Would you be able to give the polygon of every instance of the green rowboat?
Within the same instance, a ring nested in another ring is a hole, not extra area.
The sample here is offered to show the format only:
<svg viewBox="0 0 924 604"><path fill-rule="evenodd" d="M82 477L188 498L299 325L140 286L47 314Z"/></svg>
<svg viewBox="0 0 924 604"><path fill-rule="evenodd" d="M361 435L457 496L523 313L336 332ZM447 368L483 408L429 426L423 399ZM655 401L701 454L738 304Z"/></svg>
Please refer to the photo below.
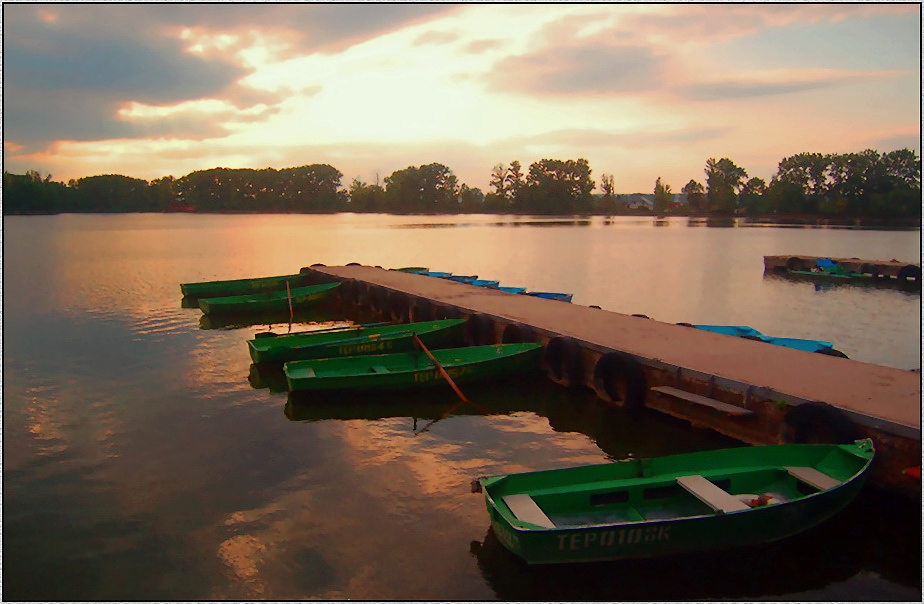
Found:
<svg viewBox="0 0 924 604"><path fill-rule="evenodd" d="M199 308L206 314L268 312L288 310L290 306L293 310L304 307L329 296L340 283L328 283L319 285L256 294L199 299Z"/></svg>
<svg viewBox="0 0 924 604"><path fill-rule="evenodd" d="M473 490L483 490L494 533L505 547L530 564L581 562L641 558L742 547L772 542L805 531L839 512L858 495L874 455L872 440L866 439L847 445L795 444L745 447L644 459L628 459L613 463L481 478L473 483Z"/></svg>
<svg viewBox="0 0 924 604"><path fill-rule="evenodd" d="M207 298L229 296L245 295L285 289L288 281L290 289L307 285L308 274L293 274L258 278L188 283L180 285L183 296L189 298Z"/></svg>
<svg viewBox="0 0 924 604"><path fill-rule="evenodd" d="M444 379L436 366L423 351L287 362L284 366L289 391L353 390L377 390L416 389L446 384ZM433 356L457 384L502 376L539 368L542 346L537 343L516 343L465 347L431 351Z"/></svg>
<svg viewBox="0 0 924 604"><path fill-rule="evenodd" d="M447 319L406 324L351 328L315 333L305 332L268 338L256 338L247 342L253 363L282 362L300 360L409 351L415 350L414 334L418 336L428 348L444 348L462 345L464 319Z"/></svg>

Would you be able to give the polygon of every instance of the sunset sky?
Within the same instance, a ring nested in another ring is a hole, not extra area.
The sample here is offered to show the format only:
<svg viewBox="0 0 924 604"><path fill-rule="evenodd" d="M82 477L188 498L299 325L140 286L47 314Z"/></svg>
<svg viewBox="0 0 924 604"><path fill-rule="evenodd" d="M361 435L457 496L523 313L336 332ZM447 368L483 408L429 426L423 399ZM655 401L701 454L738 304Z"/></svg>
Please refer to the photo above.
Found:
<svg viewBox="0 0 924 604"><path fill-rule="evenodd" d="M3 7L4 170L16 173L37 170L57 181L100 174L120 174L148 180L210 168L283 168L325 162L342 171L345 188L354 178L379 183L396 170L436 162L447 165L462 183L487 191L492 166L518 160L524 168L541 159L588 159L596 183L604 173L613 175L617 192L651 192L658 176L677 193L691 178L703 183L706 159L728 157L753 176L769 181L782 158L802 152L838 153L909 148L921 153L921 6L895 3L813 4L218 4L62 4L6 3Z"/></svg>

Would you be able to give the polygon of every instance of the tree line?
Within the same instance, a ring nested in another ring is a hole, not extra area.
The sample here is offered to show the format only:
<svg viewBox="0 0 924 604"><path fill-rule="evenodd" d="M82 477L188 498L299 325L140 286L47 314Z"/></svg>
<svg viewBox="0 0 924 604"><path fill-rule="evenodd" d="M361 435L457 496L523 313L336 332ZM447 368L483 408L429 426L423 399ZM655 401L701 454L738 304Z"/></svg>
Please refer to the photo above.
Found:
<svg viewBox="0 0 924 604"><path fill-rule="evenodd" d="M240 169L218 168L196 171L180 178L169 176L149 181L118 175L90 176L62 183L32 170L22 175L3 172L3 214L195 211L199 212L320 213L350 212L417 213L604 214L796 216L895 218L921 218L921 162L916 152L904 149L885 153L872 150L845 154L802 153L782 159L770 183L748 176L747 171L728 158L706 160L703 183L692 179L681 188L679 199L659 176L650 195L642 196L651 206L638 204L638 195L615 194L615 176L604 173L596 184L588 160L543 159L531 164L525 174L519 160L493 166L487 193L459 182L449 167L437 162L395 171L382 182L368 183L356 178L347 186L342 186L343 173L326 163L282 169Z"/></svg>

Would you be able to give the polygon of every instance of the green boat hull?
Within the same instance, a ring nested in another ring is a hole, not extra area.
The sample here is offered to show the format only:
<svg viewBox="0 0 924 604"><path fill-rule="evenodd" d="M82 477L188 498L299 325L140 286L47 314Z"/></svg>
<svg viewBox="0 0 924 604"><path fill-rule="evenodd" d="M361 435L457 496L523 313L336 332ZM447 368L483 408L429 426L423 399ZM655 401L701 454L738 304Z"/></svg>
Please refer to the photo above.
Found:
<svg viewBox="0 0 924 604"><path fill-rule="evenodd" d="M817 272L809 271L789 271L789 274L798 276L824 280L825 279L838 281L851 280L871 280L875 278L871 275L862 273L846 271L840 272L835 272L821 271Z"/></svg>
<svg viewBox="0 0 924 604"><path fill-rule="evenodd" d="M324 284L271 292L238 296L233 296L199 299L199 308L207 315L241 313L265 313L288 310L290 306L293 310L306 307L329 296L340 283L328 283Z"/></svg>
<svg viewBox="0 0 924 604"><path fill-rule="evenodd" d="M348 390L352 391L416 389L446 385L440 371L423 351L288 362L284 367L288 387L291 392L311 391ZM502 377L539 368L542 346L536 343L516 343L433 350L432 354L457 384Z"/></svg>
<svg viewBox="0 0 924 604"><path fill-rule="evenodd" d="M251 358L254 363L279 363L288 361L412 351L416 345L414 338L415 333L428 348L438 349L462 345L465 319L447 319L398 325L387 325L364 328L339 330L320 333L303 333L266 338L257 338L247 342Z"/></svg>
<svg viewBox="0 0 924 604"><path fill-rule="evenodd" d="M180 285L183 296L189 298L208 298L230 296L246 295L286 289L287 281L290 288L296 288L308 285L309 274L293 274L256 278L188 283Z"/></svg>
<svg viewBox="0 0 924 604"><path fill-rule="evenodd" d="M530 564L569 563L654 557L747 547L776 541L803 532L835 515L855 498L862 486L874 453L870 439L847 445L773 445L691 453L644 460L632 459L606 464L483 478L478 481L484 493L493 531L506 548ZM741 508L715 509L682 484L707 482L706 491L718 487L720 496L735 500ZM544 514L524 521L523 495ZM768 502L758 502L760 495L772 497ZM823 474L820 484L814 471Z"/></svg>

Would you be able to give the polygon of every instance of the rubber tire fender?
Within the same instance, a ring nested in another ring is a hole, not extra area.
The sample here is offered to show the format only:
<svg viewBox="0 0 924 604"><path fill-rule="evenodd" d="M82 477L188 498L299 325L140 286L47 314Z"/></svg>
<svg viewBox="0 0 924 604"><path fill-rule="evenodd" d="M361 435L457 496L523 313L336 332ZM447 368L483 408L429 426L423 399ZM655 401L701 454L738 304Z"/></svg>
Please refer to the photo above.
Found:
<svg viewBox="0 0 924 604"><path fill-rule="evenodd" d="M840 410L826 403L818 401L811 401L792 407L784 417L780 435L781 442L798 443L849 444L860 438L856 425Z"/></svg>
<svg viewBox="0 0 924 604"><path fill-rule="evenodd" d="M594 369L594 385L598 391L605 392L611 401L620 402L623 407L630 410L635 410L644 406L647 390L647 383L644 372L638 362L629 355L619 352L608 352L601 356Z"/></svg>
<svg viewBox="0 0 924 604"><path fill-rule="evenodd" d="M535 337L532 328L527 325L520 323L511 323L506 326L503 331L501 341L503 343L526 343L535 341Z"/></svg>
<svg viewBox="0 0 924 604"><path fill-rule="evenodd" d="M786 263L786 269L790 271L804 271L808 270L804 262L801 258L795 257L790 257Z"/></svg>
<svg viewBox="0 0 924 604"><path fill-rule="evenodd" d="M381 287L370 285L368 298L370 307L375 313L384 314L387 312L388 291Z"/></svg>
<svg viewBox="0 0 924 604"><path fill-rule="evenodd" d="M438 304L432 304L432 316L434 320L445 319L457 319L461 318L461 313L458 307L450 305Z"/></svg>
<svg viewBox="0 0 924 604"><path fill-rule="evenodd" d="M872 275L873 277L877 277L881 275L881 270L879 266L871 263L865 263L861 265L859 272Z"/></svg>
<svg viewBox="0 0 924 604"><path fill-rule="evenodd" d="M489 317L482 314L476 313L469 316L465 325L465 335L466 341L473 345L485 345L494 343L494 334L493 323Z"/></svg>
<svg viewBox="0 0 924 604"><path fill-rule="evenodd" d="M386 304L386 314L393 320L399 323L406 323L409 319L409 301L406 295L400 292L392 292L388 294Z"/></svg>
<svg viewBox="0 0 924 604"><path fill-rule="evenodd" d="M432 304L425 299L419 298L411 304L408 313L410 322L421 322L434 320L434 308Z"/></svg>
<svg viewBox="0 0 924 604"><path fill-rule="evenodd" d="M341 302L354 303L357 297L357 283L355 279L343 279L341 283L340 287L336 288L337 294Z"/></svg>
<svg viewBox="0 0 924 604"><path fill-rule="evenodd" d="M357 305L369 309L372 307L372 286L364 282L356 281L354 288L354 294Z"/></svg>
<svg viewBox="0 0 924 604"><path fill-rule="evenodd" d="M909 278L919 283L921 279L921 268L914 265L906 265L899 270L897 275L898 281L905 281Z"/></svg>
<svg viewBox="0 0 924 604"><path fill-rule="evenodd" d="M580 345L573 338L566 336L558 336L551 339L547 344L544 351L544 361L555 379L565 381L570 385L577 383L580 379L582 371L581 362L581 352Z"/></svg>

